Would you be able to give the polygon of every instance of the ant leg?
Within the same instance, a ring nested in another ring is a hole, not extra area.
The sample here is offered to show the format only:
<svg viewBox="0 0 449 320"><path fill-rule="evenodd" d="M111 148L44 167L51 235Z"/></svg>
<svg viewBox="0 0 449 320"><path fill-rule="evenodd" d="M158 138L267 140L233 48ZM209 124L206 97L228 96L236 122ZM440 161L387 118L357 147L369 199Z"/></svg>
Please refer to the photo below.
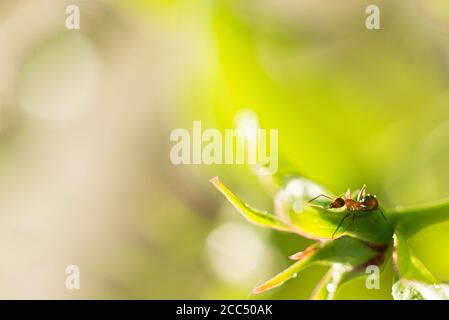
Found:
<svg viewBox="0 0 449 320"><path fill-rule="evenodd" d="M364 184L359 192L357 196L357 201L360 201L362 197L365 197L366 193L366 185Z"/></svg>
<svg viewBox="0 0 449 320"><path fill-rule="evenodd" d="M352 220L350 224L345 228L344 232L354 223L355 219L355 214L353 211L352 216Z"/></svg>
<svg viewBox="0 0 449 320"><path fill-rule="evenodd" d="M333 239L335 234L336 233L343 223L344 221L351 213L347 213L342 219L339 224L337 228L334 232L332 236Z"/></svg>
<svg viewBox="0 0 449 320"><path fill-rule="evenodd" d="M385 221L387 221L386 217L383 212L381 208L379 206L378 209L382 215L382 217L383 217Z"/></svg>
<svg viewBox="0 0 449 320"><path fill-rule="evenodd" d="M315 200L319 198L320 197L325 197L333 201L334 199L326 195L322 194L319 195L308 201L308 203L310 203Z"/></svg>

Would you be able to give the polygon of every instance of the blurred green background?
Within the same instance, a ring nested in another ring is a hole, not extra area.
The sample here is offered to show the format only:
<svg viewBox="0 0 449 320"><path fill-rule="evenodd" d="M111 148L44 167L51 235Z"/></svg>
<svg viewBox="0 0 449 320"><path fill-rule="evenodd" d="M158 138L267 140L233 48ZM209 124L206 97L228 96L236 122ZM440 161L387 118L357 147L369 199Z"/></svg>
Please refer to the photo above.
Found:
<svg viewBox="0 0 449 320"><path fill-rule="evenodd" d="M251 289L289 264L287 256L303 249L312 241L251 226L207 183L209 178L217 175L238 195L253 206L272 211L272 193L264 189L247 167L239 165L173 165L170 161L170 132L176 128L191 128L193 120L201 120L204 128L233 128L240 110L254 110L261 128L276 128L279 132L279 172L295 172L317 182L337 194L366 183L370 191L377 194L384 208L422 204L449 197L449 0L364 1L360 0L139 0L114 1L0 0L0 255L0 298L227 299L306 299L326 269L314 266L279 288L259 296L250 295ZM449 282L449 254L443 248L449 244L449 224L440 224L417 234L410 242L416 254L437 277ZM366 290L364 278L345 284L336 296L340 299L391 299L392 268L390 264L382 275L380 290ZM67 30L64 25L65 6L76 3L81 9L81 30ZM69 264L80 265L82 290L66 290L64 269ZM381 30L365 29L365 8L371 3L380 7Z"/></svg>

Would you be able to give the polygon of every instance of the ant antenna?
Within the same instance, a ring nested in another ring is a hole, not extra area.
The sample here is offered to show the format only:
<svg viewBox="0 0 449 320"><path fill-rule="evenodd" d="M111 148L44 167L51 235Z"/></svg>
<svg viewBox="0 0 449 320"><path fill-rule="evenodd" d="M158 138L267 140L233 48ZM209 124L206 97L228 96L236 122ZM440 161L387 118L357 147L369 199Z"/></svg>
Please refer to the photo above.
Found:
<svg viewBox="0 0 449 320"><path fill-rule="evenodd" d="M326 195L322 194L319 195L308 201L308 203L310 203L315 200L319 198L320 197L325 197L333 201L334 200L330 197Z"/></svg>

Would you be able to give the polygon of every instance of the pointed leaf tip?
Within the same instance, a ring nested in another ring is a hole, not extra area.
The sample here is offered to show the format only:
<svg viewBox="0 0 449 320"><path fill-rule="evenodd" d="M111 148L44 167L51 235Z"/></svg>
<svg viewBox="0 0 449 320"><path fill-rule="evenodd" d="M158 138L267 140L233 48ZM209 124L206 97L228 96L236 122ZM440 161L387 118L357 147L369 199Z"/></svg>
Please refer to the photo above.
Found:
<svg viewBox="0 0 449 320"><path fill-rule="evenodd" d="M265 282L253 289L253 294L258 294L263 292L280 286L292 278L296 277L296 274L304 268L311 264L310 263L307 258L302 260L298 261L283 271L281 272L271 279Z"/></svg>
<svg viewBox="0 0 449 320"><path fill-rule="evenodd" d="M270 228L275 229L279 231L290 232L294 232L291 227L283 222L276 216L267 212L260 211L252 208L244 202L239 198L229 189L220 181L218 177L214 177L209 180L226 198L235 208L238 212L244 216L247 220L257 225Z"/></svg>
<svg viewBox="0 0 449 320"><path fill-rule="evenodd" d="M210 177L209 182L210 182L215 185L220 182L219 177L217 176L215 176L211 178Z"/></svg>

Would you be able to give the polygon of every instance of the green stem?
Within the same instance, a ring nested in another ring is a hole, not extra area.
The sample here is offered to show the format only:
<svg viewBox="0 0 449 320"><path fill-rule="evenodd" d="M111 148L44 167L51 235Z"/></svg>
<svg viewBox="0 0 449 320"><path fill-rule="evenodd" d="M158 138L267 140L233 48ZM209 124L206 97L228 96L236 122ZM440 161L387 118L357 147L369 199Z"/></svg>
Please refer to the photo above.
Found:
<svg viewBox="0 0 449 320"><path fill-rule="evenodd" d="M389 211L389 217L392 224L399 226L406 237L410 237L426 227L449 220L449 200L446 199L435 203L427 205Z"/></svg>

